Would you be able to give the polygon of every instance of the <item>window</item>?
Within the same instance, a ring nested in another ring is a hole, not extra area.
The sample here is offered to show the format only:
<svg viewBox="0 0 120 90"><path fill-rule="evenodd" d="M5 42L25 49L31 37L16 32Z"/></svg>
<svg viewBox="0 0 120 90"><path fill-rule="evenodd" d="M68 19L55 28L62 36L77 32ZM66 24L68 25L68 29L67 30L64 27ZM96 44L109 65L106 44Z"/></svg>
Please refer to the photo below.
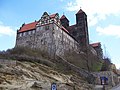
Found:
<svg viewBox="0 0 120 90"><path fill-rule="evenodd" d="M24 32L23 35L24 37L26 34L26 32Z"/></svg>
<svg viewBox="0 0 120 90"><path fill-rule="evenodd" d="M58 26L56 26L56 30L58 30Z"/></svg>
<svg viewBox="0 0 120 90"><path fill-rule="evenodd" d="M40 29L40 27L37 27L36 31L37 33Z"/></svg>
<svg viewBox="0 0 120 90"><path fill-rule="evenodd" d="M28 34L31 35L31 31L28 31Z"/></svg>
<svg viewBox="0 0 120 90"><path fill-rule="evenodd" d="M35 31L35 30L33 30L32 32L34 35Z"/></svg>
<svg viewBox="0 0 120 90"><path fill-rule="evenodd" d="M48 22L48 20L43 21L45 22L46 25Z"/></svg>
<svg viewBox="0 0 120 90"><path fill-rule="evenodd" d="M43 38L41 41L42 46L44 43Z"/></svg>
<svg viewBox="0 0 120 90"><path fill-rule="evenodd" d="M42 27L41 25L40 30L43 30L43 26Z"/></svg>
<svg viewBox="0 0 120 90"><path fill-rule="evenodd" d="M44 23L43 19L41 22L41 25L45 24Z"/></svg>
<svg viewBox="0 0 120 90"><path fill-rule="evenodd" d="M49 25L45 26L45 30L49 30L49 26L47 26Z"/></svg>
<svg viewBox="0 0 120 90"><path fill-rule="evenodd" d="M22 33L20 33L19 36L20 38L22 35Z"/></svg>

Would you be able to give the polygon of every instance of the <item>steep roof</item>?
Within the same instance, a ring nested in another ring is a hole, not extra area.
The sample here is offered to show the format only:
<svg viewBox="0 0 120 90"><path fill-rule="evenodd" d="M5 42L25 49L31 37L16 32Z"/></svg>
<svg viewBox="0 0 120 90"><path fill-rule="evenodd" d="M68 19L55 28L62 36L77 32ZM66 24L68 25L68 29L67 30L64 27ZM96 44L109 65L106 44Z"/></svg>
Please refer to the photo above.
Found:
<svg viewBox="0 0 120 90"><path fill-rule="evenodd" d="M98 42L90 44L92 47L98 47L100 44L100 42Z"/></svg>
<svg viewBox="0 0 120 90"><path fill-rule="evenodd" d="M36 22L34 22L27 24L23 25L18 32L22 32L30 30L35 29L36 25L38 22L37 20Z"/></svg>
<svg viewBox="0 0 120 90"><path fill-rule="evenodd" d="M70 32L62 26L62 30L63 30L68 33Z"/></svg>
<svg viewBox="0 0 120 90"><path fill-rule="evenodd" d="M67 17L65 15L61 15L63 16L59 19L63 19Z"/></svg>
<svg viewBox="0 0 120 90"><path fill-rule="evenodd" d="M50 15L51 18L54 18L55 17L57 13Z"/></svg>
<svg viewBox="0 0 120 90"><path fill-rule="evenodd" d="M65 15L61 15L63 16L60 18L60 20L65 19L69 22L69 21Z"/></svg>
<svg viewBox="0 0 120 90"><path fill-rule="evenodd" d="M76 14L85 13L81 8Z"/></svg>

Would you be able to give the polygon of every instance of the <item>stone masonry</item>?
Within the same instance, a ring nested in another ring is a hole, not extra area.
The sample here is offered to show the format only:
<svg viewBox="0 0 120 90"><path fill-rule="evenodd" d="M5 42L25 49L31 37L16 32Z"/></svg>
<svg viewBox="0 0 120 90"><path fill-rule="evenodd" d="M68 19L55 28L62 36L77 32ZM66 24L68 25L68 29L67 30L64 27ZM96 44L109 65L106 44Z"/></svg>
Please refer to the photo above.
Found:
<svg viewBox="0 0 120 90"><path fill-rule="evenodd" d="M54 54L56 53L58 55L64 55L64 52L67 51L68 51L68 52L72 50L77 52L79 51L79 47L80 47L76 40L72 37L68 31L60 24L60 21L58 13L52 15L48 15L47 11L46 13L45 11L44 13L39 21L36 21L32 23L28 24L23 24L21 28L17 31L16 46L21 46L25 47L25 46L33 48L38 48L45 51L48 51L48 53L53 55ZM32 28L32 26L34 26L35 24L35 27Z"/></svg>
<svg viewBox="0 0 120 90"><path fill-rule="evenodd" d="M85 12L81 9L76 13L76 24L69 26L69 21L64 14L61 18L59 18L59 14L57 13L50 15L46 12L44 12L41 18L37 21L27 24L23 24L17 32L16 41L16 47L27 47L39 49L43 51L47 51L50 55L58 55L62 56L67 52L71 52L76 51L74 52L80 53L82 50L83 52L85 51L89 48L94 55L97 55L95 50L89 44L88 26L87 25L87 16Z"/></svg>

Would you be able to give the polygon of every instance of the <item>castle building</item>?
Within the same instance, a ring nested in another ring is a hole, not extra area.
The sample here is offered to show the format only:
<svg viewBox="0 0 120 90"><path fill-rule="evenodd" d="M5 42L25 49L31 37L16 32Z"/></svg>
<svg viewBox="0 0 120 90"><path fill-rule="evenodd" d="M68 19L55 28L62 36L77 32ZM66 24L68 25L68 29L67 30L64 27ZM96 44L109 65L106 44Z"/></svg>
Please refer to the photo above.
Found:
<svg viewBox="0 0 120 90"><path fill-rule="evenodd" d="M89 36L88 32L87 17L86 13L81 9L76 13L76 24L70 26L69 23L69 21L65 15L64 15L60 18L59 19L59 14L57 13L50 15L46 12L45 11L40 19L40 20L32 22L32 23L27 24L23 24L17 32L16 41L16 47L27 47L40 49L46 51L50 54L64 55L64 53L74 51L78 53L83 50L84 51L89 45Z"/></svg>
<svg viewBox="0 0 120 90"><path fill-rule="evenodd" d="M84 48L88 46L89 44L89 40L88 29L87 20L87 16L85 12L81 9L76 13L76 24L69 26L69 21L64 14L60 19L62 26L64 26L69 32L77 41L82 48Z"/></svg>

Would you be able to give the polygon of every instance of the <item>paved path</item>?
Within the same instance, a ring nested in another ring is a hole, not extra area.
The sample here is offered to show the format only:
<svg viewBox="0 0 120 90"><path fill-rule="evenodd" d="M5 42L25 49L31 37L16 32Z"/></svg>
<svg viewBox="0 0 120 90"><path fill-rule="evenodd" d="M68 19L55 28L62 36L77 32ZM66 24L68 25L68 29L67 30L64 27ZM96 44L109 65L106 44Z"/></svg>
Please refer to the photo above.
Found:
<svg viewBox="0 0 120 90"><path fill-rule="evenodd" d="M103 86L101 85L95 85L94 90L103 90Z"/></svg>
<svg viewBox="0 0 120 90"><path fill-rule="evenodd" d="M120 90L120 84L116 86L111 89L112 90Z"/></svg>

